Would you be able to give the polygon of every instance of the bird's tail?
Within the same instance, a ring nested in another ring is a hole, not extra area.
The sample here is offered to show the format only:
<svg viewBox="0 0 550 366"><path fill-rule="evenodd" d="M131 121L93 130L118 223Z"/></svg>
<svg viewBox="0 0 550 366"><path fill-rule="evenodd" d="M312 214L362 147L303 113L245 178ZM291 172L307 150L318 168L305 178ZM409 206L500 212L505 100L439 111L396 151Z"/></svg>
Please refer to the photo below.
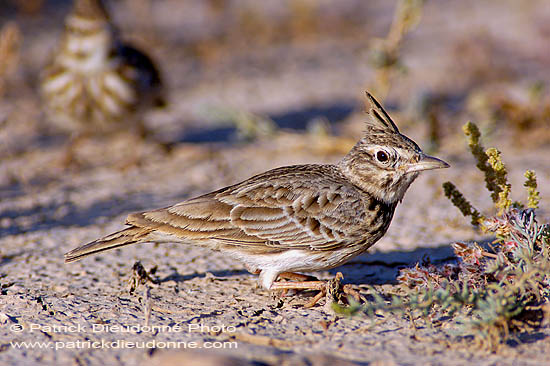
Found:
<svg viewBox="0 0 550 366"><path fill-rule="evenodd" d="M83 245L72 250L64 255L66 263L73 262L81 259L84 257L104 251L128 245L147 241L147 236L153 230L148 230L144 228L133 226L114 233L102 238Z"/></svg>

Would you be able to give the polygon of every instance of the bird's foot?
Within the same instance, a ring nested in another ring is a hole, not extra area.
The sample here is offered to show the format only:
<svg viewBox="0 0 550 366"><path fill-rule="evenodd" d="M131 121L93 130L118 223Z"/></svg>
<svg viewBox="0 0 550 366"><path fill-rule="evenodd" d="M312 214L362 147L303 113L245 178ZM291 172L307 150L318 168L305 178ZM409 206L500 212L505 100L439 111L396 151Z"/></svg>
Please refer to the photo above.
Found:
<svg viewBox="0 0 550 366"><path fill-rule="evenodd" d="M341 282L343 275L339 271L333 279L327 281L311 280L311 278L313 277L294 273L286 272L279 275L281 277L289 279L296 279L301 280L296 282L274 282L271 287L272 290L281 290L285 293L289 290L315 290L319 291L315 297L304 305L304 308L310 308L317 304L318 301L325 296L329 302L339 301L343 296L343 294L353 296L358 301L360 301L360 296L358 292L353 289L351 285L342 285Z"/></svg>

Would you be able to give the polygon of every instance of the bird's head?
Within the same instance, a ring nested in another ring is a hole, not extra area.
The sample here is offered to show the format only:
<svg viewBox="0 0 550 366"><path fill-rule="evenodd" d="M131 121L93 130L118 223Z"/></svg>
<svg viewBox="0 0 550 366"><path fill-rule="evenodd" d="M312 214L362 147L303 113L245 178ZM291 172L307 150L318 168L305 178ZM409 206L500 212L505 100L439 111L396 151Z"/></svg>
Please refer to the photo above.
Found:
<svg viewBox="0 0 550 366"><path fill-rule="evenodd" d="M105 7L102 0L75 0L74 2L73 9L71 15L98 21L108 21L109 17Z"/></svg>
<svg viewBox="0 0 550 366"><path fill-rule="evenodd" d="M355 185L379 199L389 204L397 203L402 200L407 189L421 171L450 167L447 163L437 158L425 154L415 142L399 132L397 127L387 113L371 94L367 92L367 97L370 105L367 113L369 117L366 123L366 131L362 138L342 160L339 165L343 172Z"/></svg>
<svg viewBox="0 0 550 366"><path fill-rule="evenodd" d="M56 56L57 62L72 71L86 75L90 75L96 72L100 72L106 67L112 46L114 29L109 21L109 17L105 8L101 0L75 0L73 8L70 14L66 17L65 24L65 30L60 52Z"/></svg>

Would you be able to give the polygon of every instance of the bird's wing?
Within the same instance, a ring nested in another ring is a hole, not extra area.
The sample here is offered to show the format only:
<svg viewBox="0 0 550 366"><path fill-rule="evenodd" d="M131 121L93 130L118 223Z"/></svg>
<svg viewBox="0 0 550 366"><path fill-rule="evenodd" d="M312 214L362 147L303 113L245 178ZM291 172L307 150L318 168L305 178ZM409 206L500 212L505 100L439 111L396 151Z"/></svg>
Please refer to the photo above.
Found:
<svg viewBox="0 0 550 366"><path fill-rule="evenodd" d="M276 182L266 182L238 188L230 192L218 194L217 199L234 207L231 211L231 222L247 234L264 240L268 246L284 249L296 248L318 250L331 250L346 244L348 240L353 239L353 232L359 224L358 219L362 211L362 202L345 186L331 182L317 182L313 184L309 181L284 182L283 184Z"/></svg>
<svg viewBox="0 0 550 366"><path fill-rule="evenodd" d="M231 245L258 247L269 249L296 249L329 250L342 246L354 237L353 233L362 222L363 203L354 190L342 183L304 176L303 179L251 179L240 184L162 209L130 215L127 223L144 228L154 226L156 231L172 234L185 239L213 239Z"/></svg>

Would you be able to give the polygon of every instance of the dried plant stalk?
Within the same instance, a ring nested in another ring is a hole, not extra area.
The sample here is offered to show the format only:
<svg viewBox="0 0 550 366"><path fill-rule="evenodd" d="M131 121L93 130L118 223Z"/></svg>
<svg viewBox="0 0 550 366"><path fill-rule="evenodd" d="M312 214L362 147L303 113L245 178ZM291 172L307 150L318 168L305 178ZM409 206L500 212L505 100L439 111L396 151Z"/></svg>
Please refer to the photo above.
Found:
<svg viewBox="0 0 550 366"><path fill-rule="evenodd" d="M375 81L374 85L366 89L372 90L379 98L384 99L388 92L391 85L391 80L397 71L403 71L404 67L399 58L399 55L403 40L406 34L413 30L419 24L421 17L423 8L424 0L400 0L397 5L389 32L385 39L377 39L372 42L369 51L369 60L371 64L375 69Z"/></svg>
<svg viewBox="0 0 550 366"><path fill-rule="evenodd" d="M18 26L15 22L7 22L0 31L0 98L5 92L5 85L8 78L15 73L19 60L19 54L21 38L21 33Z"/></svg>

